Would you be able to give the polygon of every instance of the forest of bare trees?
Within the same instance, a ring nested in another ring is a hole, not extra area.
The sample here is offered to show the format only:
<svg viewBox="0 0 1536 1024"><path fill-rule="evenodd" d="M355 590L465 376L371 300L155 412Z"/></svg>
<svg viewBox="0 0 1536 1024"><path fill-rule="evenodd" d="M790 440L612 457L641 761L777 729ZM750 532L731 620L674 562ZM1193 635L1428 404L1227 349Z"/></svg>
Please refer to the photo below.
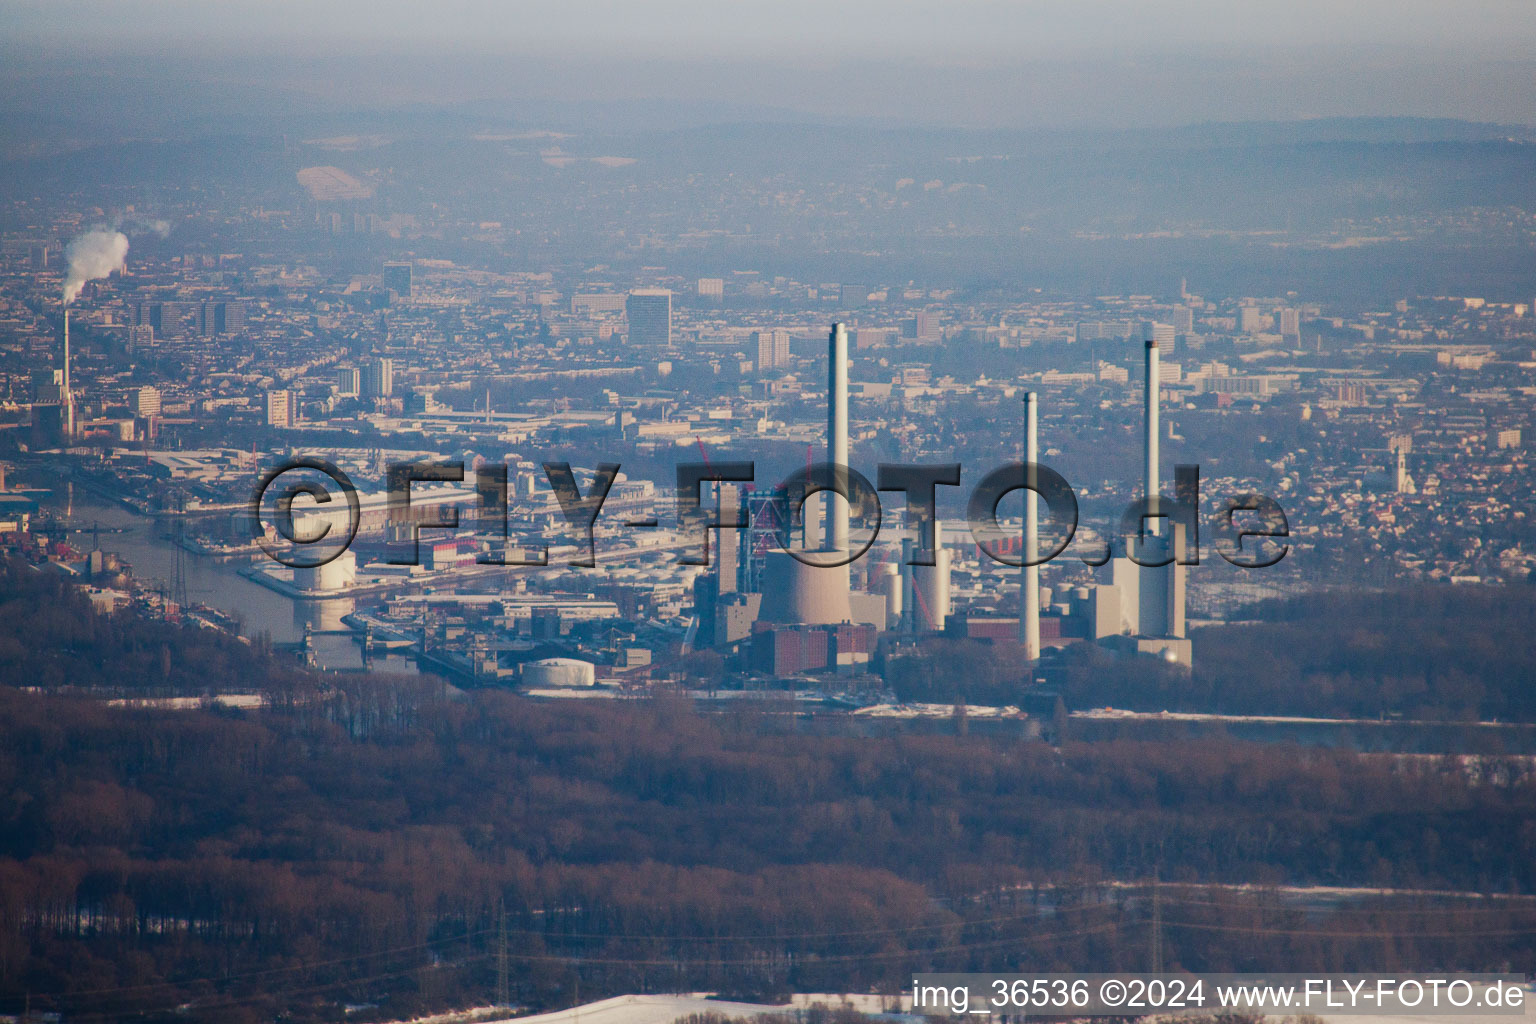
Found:
<svg viewBox="0 0 1536 1024"><path fill-rule="evenodd" d="M0 1012L62 1010L68 1020L332 1020L349 1000L388 1016L491 998L503 953L514 1000L536 1008L628 991L708 990L766 1000L791 992L899 988L910 970L1143 969L1151 937L1149 880L1158 875L1165 961L1204 970L1530 969L1536 945L1536 782L1491 774L1455 758L1410 758L1228 741L1047 743L976 736L835 737L800 731L790 716L701 713L679 699L539 704L503 691L456 692L430 680L313 676L225 637L161 624L92 619L65 592L11 615L43 577L10 578L0 613ZM182 685L188 662L277 696L265 711L124 709L51 682L90 673L118 690ZM1318 901L1282 888L1317 884L1414 890Z"/></svg>

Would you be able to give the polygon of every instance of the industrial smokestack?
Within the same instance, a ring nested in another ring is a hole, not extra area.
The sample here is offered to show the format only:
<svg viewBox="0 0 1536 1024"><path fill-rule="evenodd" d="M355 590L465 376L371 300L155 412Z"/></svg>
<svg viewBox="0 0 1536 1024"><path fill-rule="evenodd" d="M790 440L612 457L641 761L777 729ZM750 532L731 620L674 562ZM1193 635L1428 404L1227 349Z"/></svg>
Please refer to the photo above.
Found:
<svg viewBox="0 0 1536 1024"><path fill-rule="evenodd" d="M851 621L850 572L846 560L848 553L848 506L824 489L819 503L814 494L803 503L806 547L810 548L815 529L815 505L820 505L822 528L819 552L838 555L804 562L787 551L769 552L764 564L763 600L759 619L771 623L833 625ZM847 409L847 350L845 326L834 322L829 335L828 462L840 470L848 465Z"/></svg>
<svg viewBox="0 0 1536 1024"><path fill-rule="evenodd" d="M849 460L847 372L847 337L844 323L833 323L829 336L828 460L833 466L840 484L847 490L845 469ZM824 507L826 520L824 549L830 551L847 551L849 544L849 511L847 502L824 491Z"/></svg>
<svg viewBox="0 0 1536 1024"><path fill-rule="evenodd" d="M69 310L66 304L63 313L62 361L62 371L64 426L66 437L73 437L76 432L74 399L71 382L71 361L69 327Z"/></svg>
<svg viewBox="0 0 1536 1024"><path fill-rule="evenodd" d="M1144 473L1145 495L1150 512L1157 512L1160 491L1159 468L1159 419L1160 373L1159 348L1156 340L1154 327L1151 323L1143 325L1143 337L1145 344L1145 469ZM1151 532L1158 533L1158 521L1155 517L1150 524Z"/></svg>
<svg viewBox="0 0 1536 1024"><path fill-rule="evenodd" d="M1026 661L1034 662L1040 658L1040 634L1039 630L1040 596L1038 557L1038 509L1037 498L1033 491L1027 489L1024 493L1025 509L1023 546L1024 564L1021 580L1021 602L1019 634ZM1038 395L1034 392L1026 392L1024 396L1025 424L1025 459L1029 484L1037 487L1038 481L1034 468L1038 461Z"/></svg>

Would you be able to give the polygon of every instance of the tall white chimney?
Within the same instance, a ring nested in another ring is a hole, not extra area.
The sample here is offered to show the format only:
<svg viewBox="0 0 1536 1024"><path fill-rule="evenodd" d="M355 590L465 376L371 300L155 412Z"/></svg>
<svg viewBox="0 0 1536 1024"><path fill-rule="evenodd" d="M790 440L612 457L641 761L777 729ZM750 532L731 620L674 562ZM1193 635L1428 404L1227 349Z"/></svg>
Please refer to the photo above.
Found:
<svg viewBox="0 0 1536 1024"><path fill-rule="evenodd" d="M833 323L829 336L829 367L828 442L828 460L835 468L838 480L846 486L844 470L849 460L847 372L847 337L844 323ZM824 529L825 551L847 551L849 544L849 511L847 502L824 491L823 509L827 524Z"/></svg>
<svg viewBox="0 0 1536 1024"><path fill-rule="evenodd" d="M1145 375L1146 379L1145 396L1145 496L1149 504L1149 511L1157 512L1157 504L1160 493L1159 464L1159 433L1160 364L1154 324L1143 324L1143 337L1145 344ZM1151 532L1159 534L1158 520L1154 518L1149 525Z"/></svg>
<svg viewBox="0 0 1536 1024"><path fill-rule="evenodd" d="M1023 545L1024 564L1021 579L1020 641L1024 649L1024 658L1032 663L1040 658L1039 604L1040 592L1038 557L1038 511L1037 496L1027 489L1024 493L1025 511ZM1029 483L1037 486L1038 480L1033 468L1038 462L1038 394L1031 391L1024 394L1025 424L1025 459Z"/></svg>
<svg viewBox="0 0 1536 1024"><path fill-rule="evenodd" d="M66 437L72 438L75 434L75 408L71 380L71 365L69 326L69 310L66 304L63 313L62 377L63 391L62 395L64 428Z"/></svg>

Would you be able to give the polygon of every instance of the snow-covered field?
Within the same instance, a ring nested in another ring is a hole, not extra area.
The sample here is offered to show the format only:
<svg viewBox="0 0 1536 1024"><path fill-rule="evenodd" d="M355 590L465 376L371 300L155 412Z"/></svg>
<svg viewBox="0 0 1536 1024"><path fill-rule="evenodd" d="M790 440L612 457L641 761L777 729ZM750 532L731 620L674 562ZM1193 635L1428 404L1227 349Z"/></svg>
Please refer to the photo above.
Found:
<svg viewBox="0 0 1536 1024"><path fill-rule="evenodd" d="M857 716L877 718L901 718L905 719L928 718L950 719L956 717L956 704L912 703L908 704L878 704L860 708L852 713ZM1019 708L1012 706L999 707L976 705L965 705L966 717L978 719L991 718L1027 718Z"/></svg>
<svg viewBox="0 0 1536 1024"><path fill-rule="evenodd" d="M457 1024L472 1021L476 1024L496 1024L514 1020L519 1024L670 1024L682 1017L694 1014L717 1014L734 1018L784 1013L818 1004L841 1007L845 1005L866 1013L880 1013L891 1000L887 997L869 995L797 994L785 1005L771 1005L724 1001L709 998L707 993L619 996L555 1012L529 1016L498 1016L488 1007L418 1018L404 1024Z"/></svg>
<svg viewBox="0 0 1536 1024"><path fill-rule="evenodd" d="M555 1012L530 1016L502 1016L494 1014L489 1007L416 1019L406 1024L460 1024L471 1020L477 1024L499 1024L515 1020L519 1024L669 1024L691 1014L718 1014L730 1017L749 1017L787 1012L817 1004L851 1007L867 1014L881 1013L892 1003L888 997L868 995L798 994L785 1006L721 1001L707 998L705 994L679 995L625 995ZM1507 1024L1521 1017L1485 1014L1445 1016L1413 1015L1322 1015L1316 1016L1327 1024ZM1277 1024L1288 1018L1273 1013L1267 1018ZM1525 1016L1536 1016L1528 997ZM1536 994L1528 987L1528 996Z"/></svg>

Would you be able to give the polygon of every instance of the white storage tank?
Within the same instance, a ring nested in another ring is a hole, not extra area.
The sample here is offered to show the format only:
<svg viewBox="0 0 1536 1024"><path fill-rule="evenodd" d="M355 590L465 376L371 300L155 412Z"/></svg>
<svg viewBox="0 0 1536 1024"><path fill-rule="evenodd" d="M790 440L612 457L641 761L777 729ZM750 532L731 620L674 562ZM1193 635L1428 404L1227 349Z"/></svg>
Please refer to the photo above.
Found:
<svg viewBox="0 0 1536 1024"><path fill-rule="evenodd" d="M550 658L526 663L522 666L521 675L524 685L534 689L589 687L595 686L595 666L591 662L569 658Z"/></svg>

